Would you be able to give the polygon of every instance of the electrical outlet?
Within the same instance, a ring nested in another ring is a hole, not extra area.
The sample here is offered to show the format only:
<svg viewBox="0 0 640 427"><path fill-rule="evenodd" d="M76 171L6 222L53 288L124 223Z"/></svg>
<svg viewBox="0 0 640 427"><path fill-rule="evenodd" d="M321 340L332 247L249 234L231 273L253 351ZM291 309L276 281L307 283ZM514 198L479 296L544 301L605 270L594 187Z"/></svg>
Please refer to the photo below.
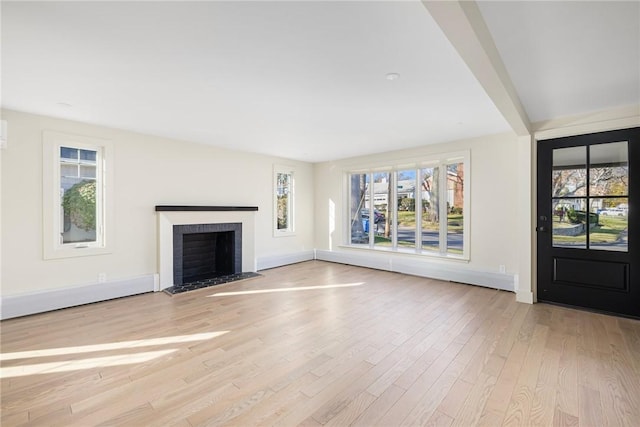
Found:
<svg viewBox="0 0 640 427"><path fill-rule="evenodd" d="M499 267L499 271L501 274L505 274L506 273L506 269L505 265L500 265Z"/></svg>
<svg viewBox="0 0 640 427"><path fill-rule="evenodd" d="M98 283L105 283L107 280L107 274L103 272L102 273L98 273Z"/></svg>

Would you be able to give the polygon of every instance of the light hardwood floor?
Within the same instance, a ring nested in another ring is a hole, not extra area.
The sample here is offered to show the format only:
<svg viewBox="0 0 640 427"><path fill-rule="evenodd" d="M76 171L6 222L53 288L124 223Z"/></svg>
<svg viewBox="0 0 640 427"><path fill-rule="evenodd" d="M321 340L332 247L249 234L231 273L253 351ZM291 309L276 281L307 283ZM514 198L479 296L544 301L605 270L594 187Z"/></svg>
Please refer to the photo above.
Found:
<svg viewBox="0 0 640 427"><path fill-rule="evenodd" d="M123 425L127 426L264 425L291 426L343 425L526 426L535 425L640 426L640 321L614 317L541 304L517 304L513 293L343 265L312 261L262 272L262 277L178 295L147 294L1 322L2 356L2 426L31 425Z"/></svg>

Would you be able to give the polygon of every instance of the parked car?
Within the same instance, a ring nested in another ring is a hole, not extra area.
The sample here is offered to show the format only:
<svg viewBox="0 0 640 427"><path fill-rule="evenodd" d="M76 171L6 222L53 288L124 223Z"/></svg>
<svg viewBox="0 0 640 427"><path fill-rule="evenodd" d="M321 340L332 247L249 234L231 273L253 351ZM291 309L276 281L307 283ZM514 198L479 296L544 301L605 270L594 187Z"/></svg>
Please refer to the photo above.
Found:
<svg viewBox="0 0 640 427"><path fill-rule="evenodd" d="M600 211L599 214L605 216L625 216L627 215L627 211L625 209L619 208L608 208Z"/></svg>

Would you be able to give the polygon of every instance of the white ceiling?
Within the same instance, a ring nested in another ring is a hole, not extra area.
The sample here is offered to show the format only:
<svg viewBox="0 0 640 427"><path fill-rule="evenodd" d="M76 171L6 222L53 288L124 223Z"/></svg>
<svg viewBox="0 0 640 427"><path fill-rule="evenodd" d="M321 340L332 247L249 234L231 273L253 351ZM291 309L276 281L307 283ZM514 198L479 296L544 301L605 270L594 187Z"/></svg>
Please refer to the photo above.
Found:
<svg viewBox="0 0 640 427"><path fill-rule="evenodd" d="M530 120L535 122L619 107L640 104L640 1L512 1L508 2L484 1L478 4L503 61Z"/></svg>
<svg viewBox="0 0 640 427"><path fill-rule="evenodd" d="M314 162L437 143L507 131L511 128L445 34L419 1L171 2L2 2L2 107L184 140ZM640 103L639 3L611 4L512 2L481 3L480 8L524 108L533 121ZM388 73L400 73L400 78L391 82L384 77Z"/></svg>

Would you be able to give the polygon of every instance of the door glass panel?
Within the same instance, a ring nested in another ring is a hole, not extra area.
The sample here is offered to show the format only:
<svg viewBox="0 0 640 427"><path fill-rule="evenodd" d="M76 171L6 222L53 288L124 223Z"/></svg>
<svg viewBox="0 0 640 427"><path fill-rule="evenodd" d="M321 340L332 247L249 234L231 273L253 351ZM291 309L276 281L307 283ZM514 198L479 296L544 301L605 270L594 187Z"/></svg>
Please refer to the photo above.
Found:
<svg viewBox="0 0 640 427"><path fill-rule="evenodd" d="M552 221L553 243L553 247L567 247L581 249L586 249L586 198L565 198L561 199L554 199L552 203Z"/></svg>
<svg viewBox="0 0 640 427"><path fill-rule="evenodd" d="M590 199L589 203L590 211L595 217L590 219L594 223L590 226L589 243L589 249L627 252L628 248L628 196L629 178L628 155L628 141L618 142L594 145L590 146L590 166L589 170L590 192Z"/></svg>
<svg viewBox="0 0 640 427"><path fill-rule="evenodd" d="M628 249L628 198L594 198L590 200L591 220L593 224L590 229L589 240L590 238L589 248L596 250L621 251L626 252Z"/></svg>
<svg viewBox="0 0 640 427"><path fill-rule="evenodd" d="M429 167L420 169L421 180L422 202L422 249L428 251L438 252L440 243L439 238L440 221L439 216L439 190L438 186L439 178L439 167Z"/></svg>
<svg viewBox="0 0 640 427"><path fill-rule="evenodd" d="M369 240L369 198L368 194L369 174L350 174L350 206L351 244L368 244Z"/></svg>
<svg viewBox="0 0 640 427"><path fill-rule="evenodd" d="M577 197L586 196L586 146L553 149L552 197Z"/></svg>
<svg viewBox="0 0 640 427"><path fill-rule="evenodd" d="M398 248L415 248L416 224L416 208L415 204L416 186L416 169L412 170L397 171L397 196L398 200L397 207L397 240Z"/></svg>
<svg viewBox="0 0 640 427"><path fill-rule="evenodd" d="M552 223L553 247L567 247L585 249L587 244L586 237L587 177L587 146L553 149L552 188Z"/></svg>
<svg viewBox="0 0 640 427"><path fill-rule="evenodd" d="M590 147L590 196L628 196L628 152L627 141L613 143L594 145Z"/></svg>

